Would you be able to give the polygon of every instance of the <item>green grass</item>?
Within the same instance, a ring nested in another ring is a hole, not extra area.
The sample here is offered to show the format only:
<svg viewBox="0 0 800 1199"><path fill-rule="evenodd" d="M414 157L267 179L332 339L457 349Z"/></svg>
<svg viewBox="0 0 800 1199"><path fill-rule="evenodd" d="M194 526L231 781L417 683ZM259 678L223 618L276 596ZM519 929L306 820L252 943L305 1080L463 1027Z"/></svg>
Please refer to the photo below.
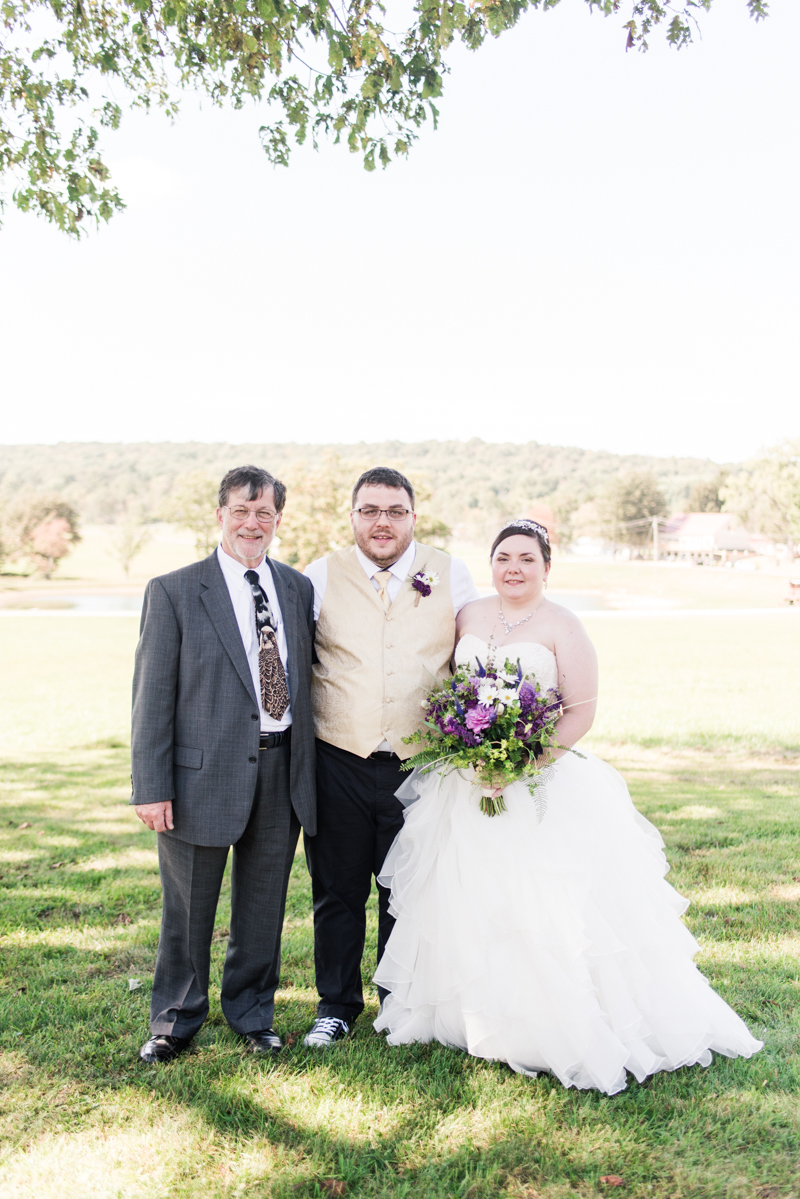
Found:
<svg viewBox="0 0 800 1199"><path fill-rule="evenodd" d="M188 1056L163 1069L146 1068L136 1062L136 1049L146 1035L148 999L157 938L159 893L153 839L125 807L127 762L123 749L94 749L8 761L2 769L3 978L0 1002L3 1149L0 1196L314 1196L325 1179L343 1180L355 1196L592 1196L604 1192L600 1175L622 1175L626 1194L657 1197L791 1195L800 1156L797 1120L800 1071L797 844L800 810L791 763L779 759L756 763L695 751L670 757L642 748L621 761L638 806L666 833L676 884L694 899L689 922L704 946L703 969L767 1045L751 1062L717 1060L709 1070L693 1069L659 1077L613 1098L565 1091L546 1076L534 1081L439 1046L390 1049L371 1029L375 995L352 1040L322 1058L302 1049L298 1040L314 1011L308 883L301 856L295 864L287 918L279 1024L291 1043L277 1063L254 1060L226 1027L219 1006L219 977L225 942L227 894L220 909L214 952L211 1016Z"/></svg>
<svg viewBox="0 0 800 1199"><path fill-rule="evenodd" d="M716 618L708 616L634 620L597 618L588 613L583 618L600 656L600 706L593 736L601 742L694 746L723 745L793 749L800 745L800 614ZM0 755L129 740L130 684L139 623L135 617L79 617L55 615L0 617L0 659L4 676L0 693Z"/></svg>
<svg viewBox="0 0 800 1199"><path fill-rule="evenodd" d="M370 1027L378 1006L369 980L376 932L372 906L364 974L370 1003L351 1040L322 1057L304 1050L299 1041L315 1010L309 885L301 855L291 880L277 1021L288 1046L277 1061L256 1061L227 1028L218 1003L228 917L228 891L222 895L213 950L211 1015L189 1054L165 1068L145 1068L135 1055L145 1036L160 913L155 841L127 808L129 763L124 745L135 620L14 617L0 621L5 693L0 768L0 1199L120 1199L349 1196L454 1199L595 1197L610 1191L601 1176L621 1175L624 1195L655 1199L767 1199L800 1194L800 1016L800 891L798 759L792 712L797 710L797 641L786 640L790 619L592 622L603 668L603 694L594 746L625 773L635 801L666 837L674 884L693 901L686 920L704 947L699 964L715 986L767 1044L757 1057L659 1076L614 1098L565 1090L547 1076L533 1081L438 1045L389 1049ZM23 734L8 733L7 718L20 719Z"/></svg>
<svg viewBox="0 0 800 1199"><path fill-rule="evenodd" d="M135 616L87 617L55 615L0 616L0 661L2 665L2 683L0 687L0 755L5 756L33 750L63 749L110 741L129 744L131 683L139 623Z"/></svg>
<svg viewBox="0 0 800 1199"><path fill-rule="evenodd" d="M583 620L597 649L600 665L599 708L590 741L666 746L721 747L758 752L766 746L791 751L800 749L800 612L752 617L723 616L626 619L606 619L586 613Z"/></svg>

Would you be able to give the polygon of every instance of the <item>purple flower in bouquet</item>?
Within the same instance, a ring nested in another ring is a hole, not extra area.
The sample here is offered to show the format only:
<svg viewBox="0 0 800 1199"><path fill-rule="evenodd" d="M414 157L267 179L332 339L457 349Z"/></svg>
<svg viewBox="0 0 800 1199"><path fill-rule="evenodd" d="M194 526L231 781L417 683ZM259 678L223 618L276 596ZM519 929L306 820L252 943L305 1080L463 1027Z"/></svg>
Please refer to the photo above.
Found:
<svg viewBox="0 0 800 1199"><path fill-rule="evenodd" d="M423 705L426 712L425 726L403 740L408 744L421 744L425 748L404 762L404 770L419 767L424 771L474 768L479 779L501 779L504 787L525 779L532 793L547 761L549 751L558 746L555 727L561 714L561 697L555 688L545 691L533 675L525 676L519 663L506 659L502 666L492 660L472 666L457 666L452 677L443 679L433 687ZM501 796L483 794L480 805L484 814L493 815L506 810Z"/></svg>
<svg viewBox="0 0 800 1199"><path fill-rule="evenodd" d="M496 714L494 710L485 705L479 705L467 710L466 719L466 723L469 729L476 733L484 731L492 725L496 719Z"/></svg>

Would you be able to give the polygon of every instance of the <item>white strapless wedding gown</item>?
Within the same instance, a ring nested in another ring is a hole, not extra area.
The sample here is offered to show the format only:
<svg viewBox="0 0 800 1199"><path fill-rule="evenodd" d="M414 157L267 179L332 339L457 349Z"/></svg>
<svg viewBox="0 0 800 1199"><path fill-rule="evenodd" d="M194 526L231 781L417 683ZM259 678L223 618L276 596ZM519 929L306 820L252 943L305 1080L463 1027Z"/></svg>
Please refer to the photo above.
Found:
<svg viewBox="0 0 800 1199"><path fill-rule="evenodd" d="M641 1080L658 1071L711 1062L711 1052L748 1057L762 1047L731 1008L713 991L692 961L699 945L679 918L689 905L664 879L668 868L659 831L635 810L621 775L597 757L566 754L556 763L537 803L523 782L505 790L506 811L490 819L479 810L480 794L466 773L414 775L419 798L406 809L405 822L386 859L379 881L391 889L391 912L397 919L374 980L389 992L374 1028L387 1031L390 1045L437 1040L530 1075L549 1070L566 1086L597 1089L612 1094L625 1088L627 1070ZM544 688L557 686L555 655L537 643L514 643L524 672L534 673ZM486 660L487 644L469 633L457 645L456 661Z"/></svg>

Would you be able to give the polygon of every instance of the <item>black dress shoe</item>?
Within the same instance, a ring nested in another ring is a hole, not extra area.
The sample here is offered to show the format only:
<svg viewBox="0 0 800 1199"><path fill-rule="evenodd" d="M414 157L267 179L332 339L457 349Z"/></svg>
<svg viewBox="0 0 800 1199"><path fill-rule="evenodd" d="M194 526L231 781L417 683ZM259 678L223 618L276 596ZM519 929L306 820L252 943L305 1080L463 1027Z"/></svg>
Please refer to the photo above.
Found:
<svg viewBox="0 0 800 1199"><path fill-rule="evenodd" d="M280 1037L272 1028L245 1033L251 1052L265 1054L277 1054L282 1048L282 1043Z"/></svg>
<svg viewBox="0 0 800 1199"><path fill-rule="evenodd" d="M139 1055L141 1060L147 1063L165 1063L171 1061L187 1048L191 1042L191 1038L183 1038L175 1036L160 1034L155 1034L140 1048Z"/></svg>

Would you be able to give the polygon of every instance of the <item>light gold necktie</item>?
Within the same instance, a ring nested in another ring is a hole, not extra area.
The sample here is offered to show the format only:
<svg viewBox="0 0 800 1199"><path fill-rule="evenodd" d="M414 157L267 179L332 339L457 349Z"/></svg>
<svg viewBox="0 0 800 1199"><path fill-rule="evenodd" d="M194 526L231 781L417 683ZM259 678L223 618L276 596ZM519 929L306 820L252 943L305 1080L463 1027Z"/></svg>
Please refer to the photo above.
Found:
<svg viewBox="0 0 800 1199"><path fill-rule="evenodd" d="M373 577L379 585L378 596L387 612L391 604L391 599L388 593L388 584L392 577L391 571L387 570L375 572Z"/></svg>

